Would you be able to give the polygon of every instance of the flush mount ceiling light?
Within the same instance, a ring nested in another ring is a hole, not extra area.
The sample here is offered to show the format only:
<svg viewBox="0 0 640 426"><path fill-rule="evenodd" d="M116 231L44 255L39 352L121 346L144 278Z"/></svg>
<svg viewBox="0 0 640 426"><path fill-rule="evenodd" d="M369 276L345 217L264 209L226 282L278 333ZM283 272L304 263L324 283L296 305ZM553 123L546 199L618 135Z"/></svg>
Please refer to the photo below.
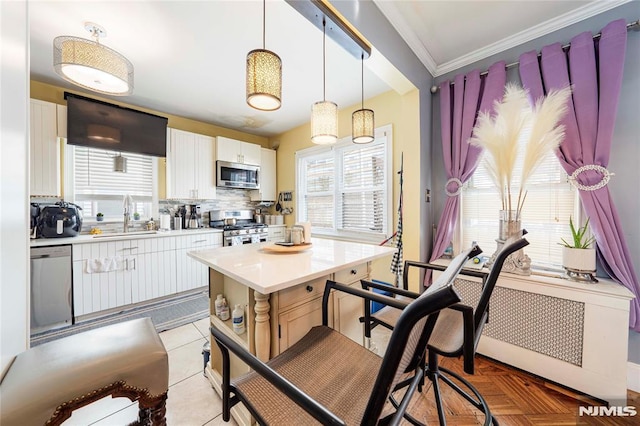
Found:
<svg viewBox="0 0 640 426"><path fill-rule="evenodd" d="M364 55L361 59L362 85L362 90L361 109L354 111L352 115L352 142L359 144L364 144L373 142L374 138L374 111L370 109L364 109Z"/></svg>
<svg viewBox="0 0 640 426"><path fill-rule="evenodd" d="M246 65L246 100L249 106L259 110L268 111L278 110L281 106L282 74L282 63L280 58L277 54L265 49L265 19L266 11L265 0L263 0L263 48L250 51L247 56Z"/></svg>
<svg viewBox="0 0 640 426"><path fill-rule="evenodd" d="M84 28L96 39L93 41L73 36L59 36L54 39L54 70L64 79L72 83L96 92L112 95L128 95L133 93L133 65L128 59L114 50L100 44L99 39L106 36L106 31L101 26L87 21Z"/></svg>
<svg viewBox="0 0 640 426"><path fill-rule="evenodd" d="M312 135L311 139L313 143L323 145L336 143L337 139L338 121L338 109L337 104L326 100L326 89L325 76L326 68L325 64L326 50L326 23L323 18L323 101L316 102L312 106L311 127Z"/></svg>

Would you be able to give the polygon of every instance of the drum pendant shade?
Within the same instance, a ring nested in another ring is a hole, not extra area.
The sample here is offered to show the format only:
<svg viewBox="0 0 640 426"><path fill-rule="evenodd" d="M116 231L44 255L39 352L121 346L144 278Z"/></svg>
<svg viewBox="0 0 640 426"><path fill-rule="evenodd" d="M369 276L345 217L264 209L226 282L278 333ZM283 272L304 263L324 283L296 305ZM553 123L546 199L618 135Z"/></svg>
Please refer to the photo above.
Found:
<svg viewBox="0 0 640 426"><path fill-rule="evenodd" d="M256 49L248 53L246 64L246 101L252 107L259 110L270 111L279 109L281 105L282 73L282 63L280 57L276 54L268 50L262 49Z"/></svg>
<svg viewBox="0 0 640 426"><path fill-rule="evenodd" d="M337 104L326 100L326 93L325 74L326 68L325 64L326 48L326 23L323 18L323 101L316 102L312 105L311 128L312 135L311 139L313 143L325 145L326 144L333 144L337 142L338 126L338 108Z"/></svg>
<svg viewBox="0 0 640 426"><path fill-rule="evenodd" d="M128 95L133 93L133 79L134 69L132 63L122 55L116 51L99 43L99 38L105 31L95 24L86 23L86 28L96 37L96 41L89 40L73 36L59 36L54 39L54 70L64 79L74 84L99 93L114 95Z"/></svg>

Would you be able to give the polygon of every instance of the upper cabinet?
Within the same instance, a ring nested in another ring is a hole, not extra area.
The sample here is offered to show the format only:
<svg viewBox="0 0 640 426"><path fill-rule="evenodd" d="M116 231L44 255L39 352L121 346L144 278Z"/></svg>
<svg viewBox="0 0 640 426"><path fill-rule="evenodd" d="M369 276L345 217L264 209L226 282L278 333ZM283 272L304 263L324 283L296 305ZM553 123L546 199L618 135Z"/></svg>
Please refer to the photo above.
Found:
<svg viewBox="0 0 640 426"><path fill-rule="evenodd" d="M195 199L216 199L215 154L216 138L170 128L168 129L167 146L166 189L168 198Z"/></svg>
<svg viewBox="0 0 640 426"><path fill-rule="evenodd" d="M260 168L259 177L260 189L254 190L251 191L251 201L276 201L276 150L261 148Z"/></svg>
<svg viewBox="0 0 640 426"><path fill-rule="evenodd" d="M261 146L259 145L240 141L224 137L218 136L217 141L216 156L217 160L225 161L234 163L238 163L256 165L260 165L261 159Z"/></svg>
<svg viewBox="0 0 640 426"><path fill-rule="evenodd" d="M50 196L57 197L61 196L60 183L60 145L58 141L58 128L57 105L53 103L30 99L30 196Z"/></svg>

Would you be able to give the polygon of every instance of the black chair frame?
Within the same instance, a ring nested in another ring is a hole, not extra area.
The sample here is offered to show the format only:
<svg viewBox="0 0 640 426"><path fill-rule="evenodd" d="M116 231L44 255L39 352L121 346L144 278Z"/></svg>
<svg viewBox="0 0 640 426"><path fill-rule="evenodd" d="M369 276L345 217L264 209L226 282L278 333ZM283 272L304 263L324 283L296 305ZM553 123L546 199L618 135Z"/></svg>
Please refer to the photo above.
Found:
<svg viewBox="0 0 640 426"><path fill-rule="evenodd" d="M499 253L489 273L462 268L460 275L472 276L482 279L482 289L480 299L475 307L457 303L447 308L462 312L463 332L463 342L461 347L454 351L447 352L427 344L428 354L424 368L425 376L432 382L440 425L447 425L440 393L439 380L443 381L474 406L485 414L485 426L493 424L498 426L498 422L492 414L485 400L470 382L454 372L438 365L438 355L453 357L463 356L463 368L466 374L474 374L475 368L475 354L484 326L488 322L489 310L489 302L505 260L511 254L529 244L526 239L520 238L507 246ZM445 271L446 266L413 261L405 261L405 267L403 277L403 289L364 280L360 281L363 289L375 288L388 291L395 295L399 295L416 299L420 294L408 290L408 267ZM394 326L371 316L370 303L364 303L365 316L361 319L364 323L366 337L371 337L371 330L378 325L393 330ZM404 417L412 424L419 426L424 425L406 412ZM466 388L468 393L447 376L453 377ZM399 405L394 399L390 398L393 405ZM417 390L422 391L422 382ZM527 234L525 229L522 234Z"/></svg>
<svg viewBox="0 0 640 426"><path fill-rule="evenodd" d="M333 281L327 281L322 299L322 326L328 327L328 303L332 291L340 291L360 297L368 301L376 301L402 310L399 325L392 334L389 343L391 347L404 349L387 351L382 360L380 370L377 374L374 387L368 401L361 424L395 425L401 423L412 396L423 380L425 372L423 368L427 342L437 320L439 311L460 301L460 297L451 285L463 264L454 271L449 271L452 275L447 285L409 304L404 303L393 298L337 283ZM240 401L244 404L259 424L267 424L260 414L233 384L230 377L230 351L257 373L264 377L274 386L323 425L345 425L344 421L338 417L268 365L257 358L215 326L211 326L210 331L221 351L222 357L222 384L223 420L228 421L230 417L230 409ZM404 373L409 373L410 378L393 386L394 374L399 366L413 326L427 316L427 321L416 348ZM388 396L397 390L407 388L402 401L395 403L396 412L380 418ZM476 251L469 250L468 256L475 256Z"/></svg>

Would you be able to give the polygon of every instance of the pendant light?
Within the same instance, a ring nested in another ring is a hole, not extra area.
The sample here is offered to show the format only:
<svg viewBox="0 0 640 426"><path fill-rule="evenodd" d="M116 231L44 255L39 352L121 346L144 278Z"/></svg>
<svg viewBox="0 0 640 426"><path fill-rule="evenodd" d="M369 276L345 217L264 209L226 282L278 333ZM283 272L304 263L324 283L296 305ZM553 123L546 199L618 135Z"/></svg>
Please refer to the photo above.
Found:
<svg viewBox="0 0 640 426"><path fill-rule="evenodd" d="M127 158L122 156L119 152L118 155L114 157L113 171L116 172L126 173L127 171Z"/></svg>
<svg viewBox="0 0 640 426"><path fill-rule="evenodd" d="M249 106L259 110L268 111L278 110L281 106L282 72L282 63L280 58L277 54L265 49L265 19L266 11L265 0L263 0L263 48L250 51L247 56L246 65L246 100Z"/></svg>
<svg viewBox="0 0 640 426"><path fill-rule="evenodd" d="M337 139L338 121L338 108L337 104L326 100L326 89L325 76L326 68L325 64L326 48L326 22L323 17L323 101L316 102L312 106L311 126L312 134L311 140L314 143L323 145L336 143Z"/></svg>
<svg viewBox="0 0 640 426"><path fill-rule="evenodd" d="M353 112L352 117L352 141L357 144L364 144L372 142L375 140L374 133L374 111L370 109L364 109L364 55L361 55L361 62L362 84L362 90L361 109Z"/></svg>
<svg viewBox="0 0 640 426"><path fill-rule="evenodd" d="M133 65L128 59L114 50L100 44L99 37L106 37L106 32L104 28L94 23L86 22L85 29L96 39L94 41L72 36L59 36L54 39L54 68L57 74L66 80L81 87L100 93L111 95L128 95L133 93Z"/></svg>

